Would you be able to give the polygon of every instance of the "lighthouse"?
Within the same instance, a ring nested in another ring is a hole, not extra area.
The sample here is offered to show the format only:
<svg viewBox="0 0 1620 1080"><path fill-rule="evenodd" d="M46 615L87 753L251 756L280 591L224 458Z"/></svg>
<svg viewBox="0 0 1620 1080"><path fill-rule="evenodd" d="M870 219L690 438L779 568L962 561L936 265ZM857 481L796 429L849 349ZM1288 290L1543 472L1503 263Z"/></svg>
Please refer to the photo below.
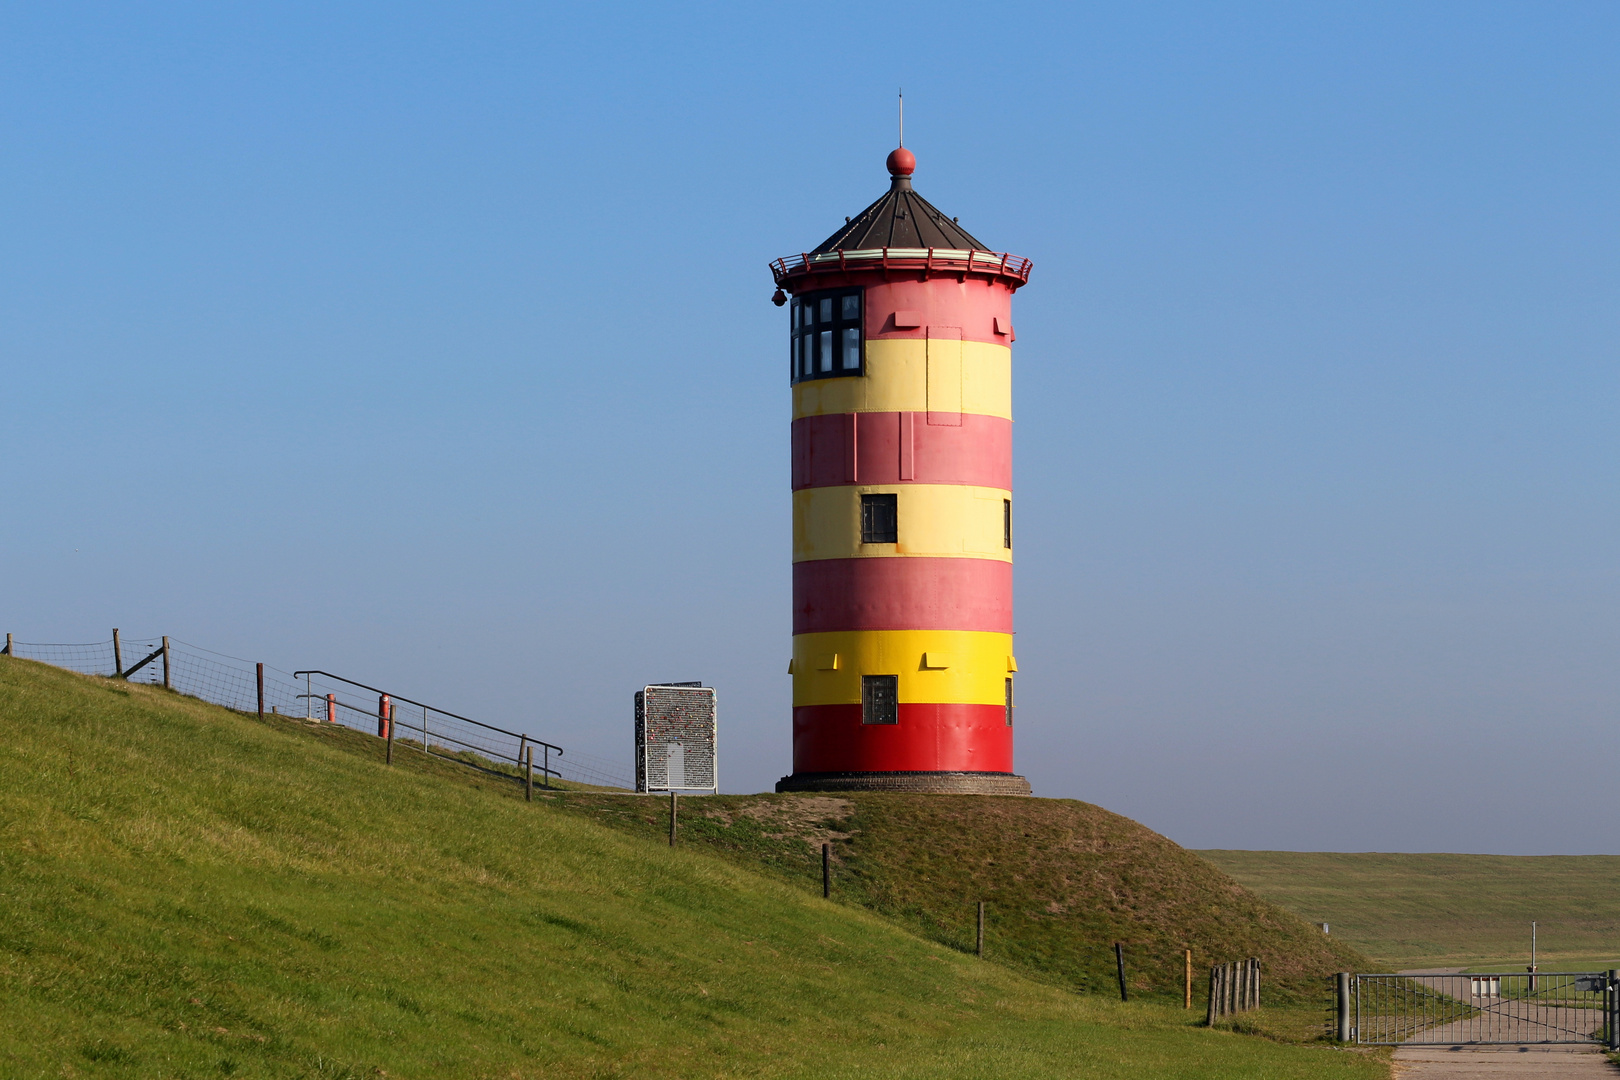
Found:
<svg viewBox="0 0 1620 1080"><path fill-rule="evenodd" d="M902 147L888 155L889 190L812 251L772 262L777 302L788 310L791 392L793 772L778 783L777 791L857 790L1027 795L1031 787L1014 770L1016 656L1012 612L1014 507L1012 502L1011 297L1029 279L1030 260L990 249L913 190L914 155Z"/></svg>

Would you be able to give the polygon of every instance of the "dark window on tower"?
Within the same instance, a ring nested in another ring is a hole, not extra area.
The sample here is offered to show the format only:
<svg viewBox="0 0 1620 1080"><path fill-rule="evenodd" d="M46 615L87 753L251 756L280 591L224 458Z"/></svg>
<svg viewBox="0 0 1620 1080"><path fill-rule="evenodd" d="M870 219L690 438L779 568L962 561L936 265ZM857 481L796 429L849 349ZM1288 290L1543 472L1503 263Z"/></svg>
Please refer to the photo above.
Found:
<svg viewBox="0 0 1620 1080"><path fill-rule="evenodd" d="M881 724L894 725L898 723L898 675L864 675L862 679L862 724Z"/></svg>
<svg viewBox="0 0 1620 1080"><path fill-rule="evenodd" d="M1012 522L1011 499L1003 500L1004 504L1003 524L1004 528L1004 547L1008 549L1012 549Z"/></svg>
<svg viewBox="0 0 1620 1080"><path fill-rule="evenodd" d="M812 379L857 376L863 374L862 289L855 288L811 292L795 298L790 306L790 370L792 383Z"/></svg>
<svg viewBox="0 0 1620 1080"><path fill-rule="evenodd" d="M1014 708L1013 683L1013 679L1009 677L1005 679L1005 722L1006 726L1013 726L1013 712Z"/></svg>
<svg viewBox="0 0 1620 1080"><path fill-rule="evenodd" d="M897 543L897 494L862 494L861 499L861 540L862 544L885 543Z"/></svg>

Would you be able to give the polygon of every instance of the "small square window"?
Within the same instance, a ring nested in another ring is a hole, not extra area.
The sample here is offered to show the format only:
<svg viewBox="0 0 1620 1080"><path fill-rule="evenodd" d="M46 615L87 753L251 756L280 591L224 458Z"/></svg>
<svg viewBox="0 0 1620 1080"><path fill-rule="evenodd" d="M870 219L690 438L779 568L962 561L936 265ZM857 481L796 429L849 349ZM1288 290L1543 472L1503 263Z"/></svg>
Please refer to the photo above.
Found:
<svg viewBox="0 0 1620 1080"><path fill-rule="evenodd" d="M861 499L861 540L862 544L885 543L897 543L897 495L892 493L882 494L862 494Z"/></svg>
<svg viewBox="0 0 1620 1080"><path fill-rule="evenodd" d="M898 675L862 675L862 724L896 725L898 721Z"/></svg>

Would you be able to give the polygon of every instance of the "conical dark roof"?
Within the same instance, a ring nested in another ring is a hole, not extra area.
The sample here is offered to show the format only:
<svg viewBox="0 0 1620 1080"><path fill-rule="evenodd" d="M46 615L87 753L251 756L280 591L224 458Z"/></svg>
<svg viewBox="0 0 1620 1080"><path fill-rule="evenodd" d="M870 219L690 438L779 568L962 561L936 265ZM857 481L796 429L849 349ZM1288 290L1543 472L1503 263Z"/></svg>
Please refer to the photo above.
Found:
<svg viewBox="0 0 1620 1080"><path fill-rule="evenodd" d="M813 250L812 254L882 248L930 248L989 251L988 247L963 229L912 189L910 174L910 154L906 153L906 167L903 174L891 167L892 177L890 190Z"/></svg>

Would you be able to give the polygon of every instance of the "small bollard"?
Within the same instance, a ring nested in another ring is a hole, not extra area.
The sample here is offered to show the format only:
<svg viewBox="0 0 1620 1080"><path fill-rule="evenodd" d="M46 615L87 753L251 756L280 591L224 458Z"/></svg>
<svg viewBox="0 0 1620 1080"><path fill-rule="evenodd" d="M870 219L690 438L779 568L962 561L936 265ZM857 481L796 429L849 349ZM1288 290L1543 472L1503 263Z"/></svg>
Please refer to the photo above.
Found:
<svg viewBox="0 0 1620 1080"><path fill-rule="evenodd" d="M335 724L337 722L336 713L336 701L334 692L326 694L326 716L327 722Z"/></svg>
<svg viewBox="0 0 1620 1080"><path fill-rule="evenodd" d="M1347 972L1338 972L1335 977L1335 1000L1336 1038L1338 1042L1347 1043L1351 1041L1352 1034L1351 1025L1351 974Z"/></svg>
<svg viewBox="0 0 1620 1080"><path fill-rule="evenodd" d="M378 717L378 728L377 733L379 737L385 738L389 736L391 725L391 699L386 693L379 696Z"/></svg>

